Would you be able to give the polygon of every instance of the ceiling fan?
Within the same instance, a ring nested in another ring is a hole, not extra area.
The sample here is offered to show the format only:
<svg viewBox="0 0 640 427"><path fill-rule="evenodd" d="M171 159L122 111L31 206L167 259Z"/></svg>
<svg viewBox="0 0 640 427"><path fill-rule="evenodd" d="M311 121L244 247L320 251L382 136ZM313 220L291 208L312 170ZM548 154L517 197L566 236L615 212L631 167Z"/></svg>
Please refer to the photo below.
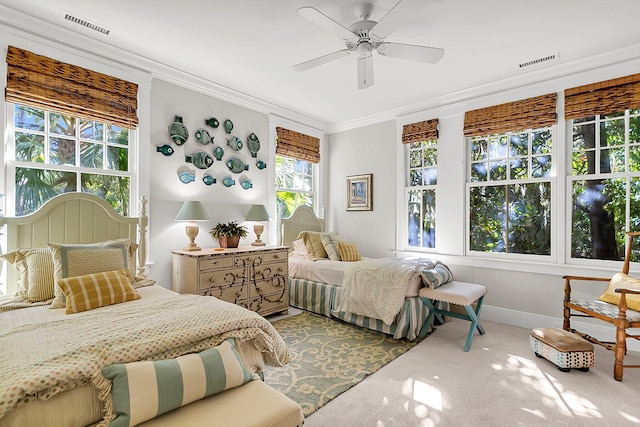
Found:
<svg viewBox="0 0 640 427"><path fill-rule="evenodd" d="M356 53L358 57L357 67L358 73L358 89L370 88L374 83L373 72L373 58L372 54L375 50L379 55L433 64L439 61L444 54L444 49L425 46L388 42L383 41L396 30L407 20L424 8L428 2L424 0L400 0L379 22L369 20L373 6L369 3L364 3L355 9L355 13L359 20L347 28L313 7L302 7L297 10L297 14L320 27L337 35L344 40L347 48L297 64L292 67L294 71L303 71L341 58Z"/></svg>

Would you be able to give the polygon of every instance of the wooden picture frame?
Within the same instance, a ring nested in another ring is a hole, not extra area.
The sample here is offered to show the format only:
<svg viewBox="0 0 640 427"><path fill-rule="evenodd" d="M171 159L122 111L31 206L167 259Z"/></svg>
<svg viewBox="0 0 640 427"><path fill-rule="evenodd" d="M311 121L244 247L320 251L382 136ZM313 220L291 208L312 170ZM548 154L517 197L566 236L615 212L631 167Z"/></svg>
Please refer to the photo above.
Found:
<svg viewBox="0 0 640 427"><path fill-rule="evenodd" d="M373 201L372 174L365 174L361 175L347 176L347 211L373 211Z"/></svg>

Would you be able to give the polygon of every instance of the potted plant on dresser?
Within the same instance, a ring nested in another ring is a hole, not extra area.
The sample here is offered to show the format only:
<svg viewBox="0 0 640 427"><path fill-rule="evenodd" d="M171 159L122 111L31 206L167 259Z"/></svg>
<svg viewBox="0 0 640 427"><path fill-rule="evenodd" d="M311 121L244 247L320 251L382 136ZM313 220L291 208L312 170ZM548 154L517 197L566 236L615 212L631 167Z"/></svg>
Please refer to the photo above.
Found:
<svg viewBox="0 0 640 427"><path fill-rule="evenodd" d="M219 246L222 248L237 248L239 244L240 239L247 236L247 228L238 224L235 220L227 223L218 223L210 232L212 237L218 240Z"/></svg>

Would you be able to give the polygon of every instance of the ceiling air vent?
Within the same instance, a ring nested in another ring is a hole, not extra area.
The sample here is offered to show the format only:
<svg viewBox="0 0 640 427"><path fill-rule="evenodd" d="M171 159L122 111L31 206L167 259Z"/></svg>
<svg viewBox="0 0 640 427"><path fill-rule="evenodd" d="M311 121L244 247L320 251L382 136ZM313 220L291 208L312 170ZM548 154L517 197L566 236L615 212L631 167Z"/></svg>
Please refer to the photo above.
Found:
<svg viewBox="0 0 640 427"><path fill-rule="evenodd" d="M103 26L94 23L74 15L70 13L65 11L61 11L61 15L64 19L69 21L80 25L84 27L101 33L105 35L110 35L111 30Z"/></svg>
<svg viewBox="0 0 640 427"><path fill-rule="evenodd" d="M550 61L557 59L558 55L559 54L553 54L546 56L518 64L518 68L523 68L531 66Z"/></svg>

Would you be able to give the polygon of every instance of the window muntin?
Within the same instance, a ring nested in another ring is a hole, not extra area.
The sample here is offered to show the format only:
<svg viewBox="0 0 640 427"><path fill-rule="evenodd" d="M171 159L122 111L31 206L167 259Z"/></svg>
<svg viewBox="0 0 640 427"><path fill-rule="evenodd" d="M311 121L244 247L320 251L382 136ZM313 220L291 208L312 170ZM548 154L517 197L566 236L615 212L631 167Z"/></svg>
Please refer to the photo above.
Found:
<svg viewBox="0 0 640 427"><path fill-rule="evenodd" d="M408 144L408 169L406 193L407 223L406 222L407 239L406 243L409 247L418 248L435 248L436 218L435 212L436 206L437 164L437 140L430 140L415 142Z"/></svg>
<svg viewBox="0 0 640 427"><path fill-rule="evenodd" d="M571 173L569 190L572 198L571 223L571 258L581 258L622 261L624 257L627 230L640 230L640 110L627 110L625 111L576 119L571 122L572 140ZM632 260L638 262L640 251L634 250Z"/></svg>
<svg viewBox="0 0 640 427"><path fill-rule="evenodd" d="M13 159L7 162L13 169L14 205L15 216L25 215L33 212L49 199L61 193L77 191L95 194L105 199L121 214L128 216L131 190L132 172L130 153L130 139L129 130L115 125L101 123L43 110L19 105L12 105L10 111L10 129L13 134Z"/></svg>
<svg viewBox="0 0 640 427"><path fill-rule="evenodd" d="M471 251L498 253L530 254L547 256L551 254L551 199L552 185L551 181L553 160L551 128L541 128L470 138L469 151L468 191L469 199L469 247Z"/></svg>
<svg viewBox="0 0 640 427"><path fill-rule="evenodd" d="M279 155L275 155L275 162L276 195L278 214L280 218L285 218L290 216L298 206L305 205L314 208L316 199L315 188L315 168L313 163L305 160L301 160Z"/></svg>

